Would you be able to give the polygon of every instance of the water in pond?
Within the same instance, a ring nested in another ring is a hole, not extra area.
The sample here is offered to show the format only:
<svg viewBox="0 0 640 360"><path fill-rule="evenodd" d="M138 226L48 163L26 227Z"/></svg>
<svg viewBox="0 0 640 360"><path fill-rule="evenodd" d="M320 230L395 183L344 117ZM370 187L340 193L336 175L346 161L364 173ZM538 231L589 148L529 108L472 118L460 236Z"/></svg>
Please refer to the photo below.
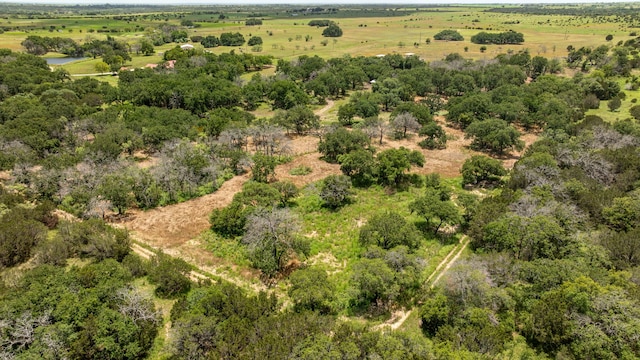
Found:
<svg viewBox="0 0 640 360"><path fill-rule="evenodd" d="M87 57L66 57L62 58L47 58L45 59L48 65L62 65L70 62L87 59L85 58Z"/></svg>

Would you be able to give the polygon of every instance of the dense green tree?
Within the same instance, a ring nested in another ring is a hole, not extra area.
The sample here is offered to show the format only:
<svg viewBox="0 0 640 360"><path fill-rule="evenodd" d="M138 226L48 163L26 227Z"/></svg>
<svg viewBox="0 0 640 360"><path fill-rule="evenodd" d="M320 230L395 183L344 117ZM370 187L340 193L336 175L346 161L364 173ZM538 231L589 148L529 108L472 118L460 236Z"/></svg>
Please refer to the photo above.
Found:
<svg viewBox="0 0 640 360"><path fill-rule="evenodd" d="M201 44L206 48L217 47L221 45L220 40L218 37L212 35L208 35L202 39Z"/></svg>
<svg viewBox="0 0 640 360"><path fill-rule="evenodd" d="M324 155L324 159L329 162L337 162L340 155L348 154L353 151L367 149L370 144L370 140L368 136L359 130L354 130L350 131L343 128L338 128L325 135L325 136L320 142L318 148L319 152Z"/></svg>
<svg viewBox="0 0 640 360"><path fill-rule="evenodd" d="M0 265L3 267L11 267L23 263L31 257L32 251L35 246L46 239L47 229L42 223L28 217L23 216L25 215L17 210L13 210L0 217Z"/></svg>
<svg viewBox="0 0 640 360"><path fill-rule="evenodd" d="M471 42L477 44L519 44L524 42L524 38L523 34L514 31L510 31L499 33L488 33L483 31L471 37Z"/></svg>
<svg viewBox="0 0 640 360"><path fill-rule="evenodd" d="M437 234L442 225L455 225L459 223L461 219L459 211L455 204L449 200L443 200L437 190L432 188L427 188L425 195L418 198L409 205L410 210L425 218L429 227L433 228L434 234Z"/></svg>
<svg viewBox="0 0 640 360"><path fill-rule="evenodd" d="M328 20L315 19L310 21L309 21L308 25L311 26L322 27L326 27L330 25L334 21Z"/></svg>
<svg viewBox="0 0 640 360"><path fill-rule="evenodd" d="M160 253L152 258L150 267L149 280L156 285L155 294L162 298L174 298L182 294L186 294L192 286L188 276L191 270L190 266L184 260Z"/></svg>
<svg viewBox="0 0 640 360"><path fill-rule="evenodd" d="M338 159L341 171L346 175L352 178L355 185L358 186L367 186L376 181L377 175L377 163L371 151L363 149L355 150L347 154L340 155Z"/></svg>
<svg viewBox="0 0 640 360"><path fill-rule="evenodd" d="M101 219L90 219L82 222L62 222L58 227L58 231L57 236L65 243L70 246L70 253L75 256L84 258L89 257L101 260L111 258L121 261L130 251L131 240L127 231L123 229L117 229L110 226Z"/></svg>
<svg viewBox="0 0 640 360"><path fill-rule="evenodd" d="M396 149L388 149L379 153L376 158L378 163L378 171L379 181L384 185L392 186L397 188L406 185L411 178L412 177L406 173L414 166L422 167L425 161L424 156L420 151L411 151L403 147Z"/></svg>
<svg viewBox="0 0 640 360"><path fill-rule="evenodd" d="M280 192L281 198L281 202L282 206L287 206L291 200L299 194L299 190L293 182L286 180L284 181L279 181L270 185L275 189Z"/></svg>
<svg viewBox="0 0 640 360"><path fill-rule="evenodd" d="M353 119L356 115L356 109L354 105L350 103L346 103L348 104L341 105L338 110L338 120L340 124L344 126L348 125L352 125L353 121Z"/></svg>
<svg viewBox="0 0 640 360"><path fill-rule="evenodd" d="M344 34L343 33L342 29L336 24L332 22L323 30L322 35L322 36L327 37L340 37Z"/></svg>
<svg viewBox="0 0 640 360"><path fill-rule="evenodd" d="M275 168L277 164L277 161L275 157L258 153L252 157L253 163L251 167L252 171L252 180L258 182L267 183L271 181L275 176Z"/></svg>
<svg viewBox="0 0 640 360"><path fill-rule="evenodd" d="M351 179L349 176L341 175L328 175L323 181L320 190L320 196L327 206L331 208L337 208L349 202L350 200L350 196L353 195Z"/></svg>
<svg viewBox="0 0 640 360"><path fill-rule="evenodd" d="M435 34L433 38L436 40L455 41L463 41L464 39L463 37L458 31L454 30L443 30Z"/></svg>
<svg viewBox="0 0 640 360"><path fill-rule="evenodd" d="M318 311L322 313L329 313L331 309L330 305L335 296L335 288L328 278L326 271L317 267L309 267L294 272L289 278L291 285L288 292L294 303L296 310L301 311L307 309L313 311Z"/></svg>
<svg viewBox="0 0 640 360"><path fill-rule="evenodd" d="M222 33L220 36L220 44L223 46L241 46L245 43L245 39L243 35L238 32L234 33L226 32L228 33Z"/></svg>
<svg viewBox="0 0 640 360"><path fill-rule="evenodd" d="M607 104L609 110L613 112L619 109L621 105L621 101L619 97L618 98L617 96L610 99Z"/></svg>
<svg viewBox="0 0 640 360"><path fill-rule="evenodd" d="M248 40L247 45L249 46L262 45L263 43L263 41L261 37L257 36L253 36Z"/></svg>
<svg viewBox="0 0 640 360"><path fill-rule="evenodd" d="M519 139L521 133L501 119L490 119L471 123L465 130L465 137L469 138L473 138L472 148L479 150L486 150L501 153L508 149L514 148L521 151L524 147L524 142Z"/></svg>
<svg viewBox="0 0 640 360"><path fill-rule="evenodd" d="M276 124L282 126L288 130L295 131L296 134L301 135L311 130L319 128L320 124L319 116L315 115L311 109L304 105L297 105L283 112L277 112L272 120Z"/></svg>
<svg viewBox="0 0 640 360"><path fill-rule="evenodd" d="M132 205L135 200L135 196L133 192L133 186L132 179L127 176L116 174L108 175L103 178L98 191L106 200L108 200L117 213L121 215L125 213L128 207Z"/></svg>
<svg viewBox="0 0 640 360"><path fill-rule="evenodd" d="M154 54L155 52L154 46L153 45L149 40L145 39L140 42L140 50L145 56L149 56Z"/></svg>
<svg viewBox="0 0 640 360"><path fill-rule="evenodd" d="M391 249L397 246L406 246L412 249L418 248L420 241L420 234L413 224L408 222L400 215L394 212L378 213L370 218L364 226L360 229L359 242L364 246L377 246L384 249Z"/></svg>
<svg viewBox="0 0 640 360"><path fill-rule="evenodd" d="M626 269L640 265L640 242L637 242L639 231L636 227L633 230L625 232L607 231L603 232L600 236L599 243L608 251L610 259L616 268L621 269Z"/></svg>
<svg viewBox="0 0 640 360"><path fill-rule="evenodd" d="M480 183L487 184L498 182L500 177L506 175L506 172L500 161L481 155L476 155L464 161L461 171L463 178L463 185L476 185Z"/></svg>
<svg viewBox="0 0 640 360"><path fill-rule="evenodd" d="M273 103L273 107L276 109L290 109L296 106L301 106L306 105L309 101L307 94L291 80L279 80L270 84L269 88L267 91L267 96Z"/></svg>
<svg viewBox="0 0 640 360"><path fill-rule="evenodd" d="M353 300L355 306L367 306L374 305L378 307L385 307L398 296L399 288L395 281L394 273L382 259L362 259L353 266L351 278L351 283L356 292L356 294Z"/></svg>
<svg viewBox="0 0 640 360"><path fill-rule="evenodd" d="M635 105L630 108L630 113L636 120L640 120L640 105Z"/></svg>
<svg viewBox="0 0 640 360"><path fill-rule="evenodd" d="M425 301L420 309L421 327L424 332L430 336L435 336L441 326L448 324L451 320L452 313L447 298L441 291L435 292Z"/></svg>
<svg viewBox="0 0 640 360"><path fill-rule="evenodd" d="M99 61L101 62L96 63L94 67L97 73L104 73L109 72L110 69L109 64L103 61Z"/></svg>
<svg viewBox="0 0 640 360"><path fill-rule="evenodd" d="M640 225L640 201L635 197L626 196L624 197L620 197L613 199L611 206L603 207L602 214L606 224L616 231L628 231L637 227Z"/></svg>
<svg viewBox="0 0 640 360"><path fill-rule="evenodd" d="M434 122L431 122L421 127L419 131L419 136L425 136L425 139L421 140L419 144L422 148L431 149L445 149L447 140L447 135L445 131L441 126Z"/></svg>
<svg viewBox="0 0 640 360"><path fill-rule="evenodd" d="M539 258L560 258L573 250L571 246L572 242L567 236L565 230L559 225L557 220L548 216L537 215L528 220L518 216L508 216L490 223L485 226L482 243L482 247L488 250L502 251L507 250L511 252L516 259L522 259L528 261Z"/></svg>
<svg viewBox="0 0 640 360"><path fill-rule="evenodd" d="M489 115L491 106L491 102L488 95L482 93L478 94L472 94L450 99L447 105L448 112L446 120L464 129L465 128L474 122L486 119Z"/></svg>

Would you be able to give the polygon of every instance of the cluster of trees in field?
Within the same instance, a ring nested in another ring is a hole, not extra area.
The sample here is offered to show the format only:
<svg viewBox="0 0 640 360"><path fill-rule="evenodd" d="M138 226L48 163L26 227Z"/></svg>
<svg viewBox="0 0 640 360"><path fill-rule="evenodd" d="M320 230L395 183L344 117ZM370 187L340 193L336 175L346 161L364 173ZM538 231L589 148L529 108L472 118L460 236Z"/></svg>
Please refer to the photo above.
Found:
<svg viewBox="0 0 640 360"><path fill-rule="evenodd" d="M434 35L434 39L436 40L455 41L463 41L464 37L456 30L443 30Z"/></svg>
<svg viewBox="0 0 640 360"><path fill-rule="evenodd" d="M196 144L192 142L202 133L218 136L229 123L245 127L254 117L248 113L232 107L240 102L241 89L224 79L212 80L209 90L220 87L219 95L225 97L216 102L205 97L199 105L187 98L186 103L180 102L178 82L185 91L197 91L203 94L207 89L186 85L191 78L168 74L164 77L151 71L123 72L120 86L116 88L96 80L84 79L70 82L63 72L50 72L44 61L33 56L8 52L3 67L8 70L3 80L4 89L0 130L3 150L0 160L3 169L13 169L18 181L43 198L53 201L75 215L86 217L101 217L111 209L123 214L129 206L147 208L183 200L213 191L227 178L243 168L244 152L236 150L224 136L217 142ZM142 169L129 159L139 150L157 155L159 160L152 168ZM241 57L230 56L229 61L240 61ZM108 108L100 110L104 103L112 103ZM228 66L228 62L220 61L219 66ZM145 94L147 90L158 91L151 94ZM245 71L242 64L237 71ZM165 91L166 98L159 97ZM12 74L23 74L20 78Z"/></svg>
<svg viewBox="0 0 640 360"><path fill-rule="evenodd" d="M477 44L519 44L524 42L524 38L523 34L518 32L512 31L506 31L508 32L497 33L493 33L481 32L471 37L471 42Z"/></svg>
<svg viewBox="0 0 640 360"><path fill-rule="evenodd" d="M488 12L505 13L540 15L562 15L579 16L593 18L602 18L607 17L610 21L628 17L634 18L637 14L635 9L623 6L616 6L595 4L588 6L582 6L578 5L558 7L541 5L530 5L514 7L502 7L489 9Z"/></svg>
<svg viewBox="0 0 640 360"><path fill-rule="evenodd" d="M640 60L638 53L640 46L640 38L637 37L620 43L612 49L613 54L609 54L610 47L603 45L594 48L586 47L576 48L571 45L567 47L568 54L566 62L568 67L575 68L580 67L582 71L586 71L598 69L604 72L606 76L630 76L631 70L640 66Z"/></svg>

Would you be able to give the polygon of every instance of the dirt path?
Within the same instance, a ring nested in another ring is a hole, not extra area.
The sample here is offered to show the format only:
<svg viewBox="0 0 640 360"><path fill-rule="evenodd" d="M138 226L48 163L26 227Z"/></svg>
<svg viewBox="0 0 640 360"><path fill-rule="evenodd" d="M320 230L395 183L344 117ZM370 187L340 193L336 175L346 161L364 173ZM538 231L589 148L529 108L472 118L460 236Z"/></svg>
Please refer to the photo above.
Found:
<svg viewBox="0 0 640 360"><path fill-rule="evenodd" d="M334 105L335 103L333 100L327 99L327 103L324 107L314 111L315 115L316 115L322 118Z"/></svg>
<svg viewBox="0 0 640 360"><path fill-rule="evenodd" d="M460 239L460 242L450 251L429 276L425 282L425 287L429 286L430 289L434 288L436 284L440 279L458 259L471 240L465 235ZM401 327L415 309L415 308L408 310L403 309L394 312L390 319L384 323L377 325L372 328L374 330L384 330L388 329L395 330Z"/></svg>
<svg viewBox="0 0 640 360"><path fill-rule="evenodd" d="M198 269L190 271L189 276L190 280L196 282L204 280L212 280L211 275L215 278L219 278L232 283L242 288L250 289L256 292L263 291L270 291L267 287L262 284L248 282L241 278L234 276L227 272L222 271L218 268L208 266L201 264L197 264ZM131 248L134 253L143 258L148 260L155 256L158 250L153 251L146 248L134 241L131 245ZM185 254L181 251L170 251L166 254L180 258L194 265L193 259L185 258Z"/></svg>
<svg viewBox="0 0 640 360"><path fill-rule="evenodd" d="M458 249L456 255L448 261L444 267L430 285L430 288L434 288L436 284L441 278L458 259L462 253L466 248L470 241L468 237L464 236L461 240L459 244L451 251L449 255ZM435 273L439 270L437 269L433 272ZM441 263L439 266L443 264Z"/></svg>

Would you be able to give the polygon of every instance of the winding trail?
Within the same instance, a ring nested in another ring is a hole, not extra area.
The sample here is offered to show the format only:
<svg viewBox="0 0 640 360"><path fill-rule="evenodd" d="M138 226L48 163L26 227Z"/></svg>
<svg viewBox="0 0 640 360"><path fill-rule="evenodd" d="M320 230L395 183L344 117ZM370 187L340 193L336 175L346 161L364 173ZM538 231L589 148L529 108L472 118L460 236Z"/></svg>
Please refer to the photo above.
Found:
<svg viewBox="0 0 640 360"><path fill-rule="evenodd" d="M334 100L328 99L327 98L327 103L324 107L314 111L314 114L320 117L323 117L335 104Z"/></svg>
<svg viewBox="0 0 640 360"><path fill-rule="evenodd" d="M458 243L445 257L436 267L424 283L424 287L434 288L436 284L441 278L459 258L471 240L465 235L463 235ZM374 330L388 330L386 329L396 330L402 326L416 308L413 308L409 310L403 309L395 312L389 320L372 328Z"/></svg>
<svg viewBox="0 0 640 360"><path fill-rule="evenodd" d="M462 253L466 248L470 241L470 239L466 235L461 238L460 242L448 255L448 256L452 254L457 249L459 249L454 257L449 260L444 267L430 285L431 290L441 278L458 259ZM430 277L431 277L438 271L438 267L434 272ZM442 261L439 265L439 268L443 263Z"/></svg>

